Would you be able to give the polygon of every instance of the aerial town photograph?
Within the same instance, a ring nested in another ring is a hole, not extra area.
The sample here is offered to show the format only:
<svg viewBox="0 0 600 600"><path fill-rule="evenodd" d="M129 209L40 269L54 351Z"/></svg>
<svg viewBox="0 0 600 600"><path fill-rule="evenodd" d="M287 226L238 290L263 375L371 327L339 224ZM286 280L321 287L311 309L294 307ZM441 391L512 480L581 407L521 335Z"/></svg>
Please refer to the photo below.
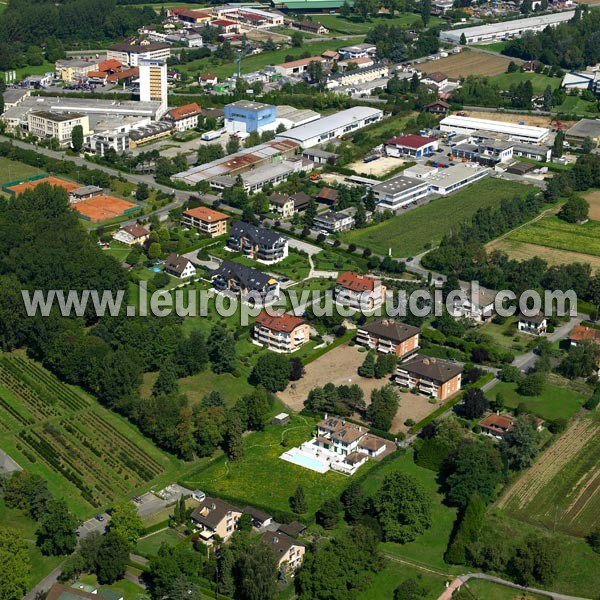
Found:
<svg viewBox="0 0 600 600"><path fill-rule="evenodd" d="M600 600L600 0L8 0L0 0L0 600Z"/></svg>

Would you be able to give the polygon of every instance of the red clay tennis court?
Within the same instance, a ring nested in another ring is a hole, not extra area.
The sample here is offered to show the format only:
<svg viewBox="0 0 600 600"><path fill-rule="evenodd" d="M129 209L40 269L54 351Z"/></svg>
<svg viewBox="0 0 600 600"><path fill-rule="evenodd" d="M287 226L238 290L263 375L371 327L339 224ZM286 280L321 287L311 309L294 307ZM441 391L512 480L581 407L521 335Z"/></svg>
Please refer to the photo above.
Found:
<svg viewBox="0 0 600 600"><path fill-rule="evenodd" d="M81 214L84 218L88 218L92 222L99 222L124 215L129 209L138 208L136 204L112 196L100 195L70 205Z"/></svg>
<svg viewBox="0 0 600 600"><path fill-rule="evenodd" d="M16 195L20 194L27 190L32 189L43 183L46 183L55 186L63 187L68 193L82 186L75 183L51 176L31 181L28 181L5 188Z"/></svg>

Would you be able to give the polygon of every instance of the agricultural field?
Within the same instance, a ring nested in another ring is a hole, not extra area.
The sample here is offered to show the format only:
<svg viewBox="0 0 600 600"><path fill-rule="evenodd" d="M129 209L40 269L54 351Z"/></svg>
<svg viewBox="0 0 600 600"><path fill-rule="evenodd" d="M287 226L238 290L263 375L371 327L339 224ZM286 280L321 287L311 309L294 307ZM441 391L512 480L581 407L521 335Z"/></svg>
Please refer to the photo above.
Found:
<svg viewBox="0 0 600 600"><path fill-rule="evenodd" d="M600 190L592 190L582 195L584 199L588 202L589 208L589 218L596 221L600 221Z"/></svg>
<svg viewBox="0 0 600 600"><path fill-rule="evenodd" d="M525 72L517 71L510 73L502 72L492 77L492 82L497 84L502 90L507 89L512 85L529 81L532 83L534 94L542 94L549 84L553 90L557 88L561 85L562 78L558 77L549 77L543 74L539 74L534 72ZM519 63L519 59L512 59L514 62ZM506 57L506 61L510 62L510 58Z"/></svg>
<svg viewBox="0 0 600 600"><path fill-rule="evenodd" d="M554 530L559 530L571 535L583 537L600 524L600 424L597 418L584 417L575 421L542 455L535 464L512 485L497 504L498 508L502 509L513 517L534 525L538 525Z"/></svg>
<svg viewBox="0 0 600 600"><path fill-rule="evenodd" d="M517 384L513 383L501 382L492 388L487 394L489 401L494 399L499 392L503 397L505 406L510 409L515 409L522 403L526 410L545 420L552 420L560 418L570 418L576 414L589 395L589 391L585 390L576 391L570 387L567 381L557 376L550 376L541 395L537 396L520 396L517 391Z"/></svg>
<svg viewBox="0 0 600 600"><path fill-rule="evenodd" d="M496 56L486 53L473 50L466 50L458 54L454 54L441 59L424 63L418 65L418 69L425 73L440 71L453 78L465 77L469 75L476 75L495 76L505 72L512 59L500 55Z"/></svg>
<svg viewBox="0 0 600 600"><path fill-rule="evenodd" d="M300 484L305 490L309 514L314 514L324 500L335 496L339 496L348 483L347 477L331 471L321 474L287 462L279 458L284 451L294 446L298 446L312 437L317 420L309 417L293 415L289 425L285 427L267 425L263 431L251 433L244 438L245 454L241 460L231 463L223 456L214 460L207 466L202 467L188 474L181 483L191 489L201 489L207 493L230 498L241 506L248 504L270 511L281 511L290 512L289 499ZM376 463L369 461L359 469L361 473L370 470Z"/></svg>
<svg viewBox="0 0 600 600"><path fill-rule="evenodd" d="M342 236L343 240L348 243L354 243L358 246L370 248L374 253L385 255L391 247L392 256L398 258L418 254L438 243L451 227L460 223L472 216L479 208L498 206L502 200L519 195L523 196L532 190L531 186L511 181L488 178L480 181L454 194L434 200L425 205L392 218L374 226L352 231Z"/></svg>
<svg viewBox="0 0 600 600"><path fill-rule="evenodd" d="M506 239L573 252L600 256L600 221L591 220L581 225L568 223L555 216L549 216L534 222L511 233Z"/></svg>
<svg viewBox="0 0 600 600"><path fill-rule="evenodd" d="M37 363L29 359L21 352L0 355L0 446L24 468L45 477L53 494L64 498L77 516L85 517L137 492L145 491L154 484L170 482L180 472L180 463L157 449L126 421L102 407L93 399L76 388L64 384Z"/></svg>
<svg viewBox="0 0 600 600"><path fill-rule="evenodd" d="M0 157L0 186L10 182L19 180L34 176L42 173L41 170L20 162L11 160L4 157Z"/></svg>

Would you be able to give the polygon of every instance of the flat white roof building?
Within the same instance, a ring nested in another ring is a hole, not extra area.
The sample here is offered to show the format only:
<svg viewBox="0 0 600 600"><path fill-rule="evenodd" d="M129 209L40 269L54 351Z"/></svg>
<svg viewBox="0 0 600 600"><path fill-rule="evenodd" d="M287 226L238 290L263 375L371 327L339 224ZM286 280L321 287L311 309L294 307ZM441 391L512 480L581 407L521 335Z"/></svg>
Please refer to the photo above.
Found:
<svg viewBox="0 0 600 600"><path fill-rule="evenodd" d="M430 192L445 195L458 190L488 176L491 170L487 167L483 167L475 163L461 163L445 169L440 169L426 179Z"/></svg>
<svg viewBox="0 0 600 600"><path fill-rule="evenodd" d="M533 143L541 143L548 137L550 130L546 128L509 123L505 122L452 115L441 120L439 125L442 132L454 132L458 134L471 134L476 131L480 130L497 134L503 134L509 136L512 140Z"/></svg>
<svg viewBox="0 0 600 600"><path fill-rule="evenodd" d="M529 31L541 31L548 26L556 26L569 20L574 16L575 10L557 13L483 25L479 26L464 28L442 31L440 33L440 40L449 42L460 43L460 38L464 34L467 44L485 42L490 42L507 38L514 38L521 37L524 32Z"/></svg>
<svg viewBox="0 0 600 600"><path fill-rule="evenodd" d="M384 182L374 185L372 189L377 199L377 210L380 212L387 210L395 211L425 196L429 193L429 187L428 180L417 179L400 175Z"/></svg>
<svg viewBox="0 0 600 600"><path fill-rule="evenodd" d="M379 109L364 107L354 107L326 117L314 122L296 127L277 135L276 139L287 139L298 143L304 148L309 148L318 144L334 139L383 119L383 112Z"/></svg>

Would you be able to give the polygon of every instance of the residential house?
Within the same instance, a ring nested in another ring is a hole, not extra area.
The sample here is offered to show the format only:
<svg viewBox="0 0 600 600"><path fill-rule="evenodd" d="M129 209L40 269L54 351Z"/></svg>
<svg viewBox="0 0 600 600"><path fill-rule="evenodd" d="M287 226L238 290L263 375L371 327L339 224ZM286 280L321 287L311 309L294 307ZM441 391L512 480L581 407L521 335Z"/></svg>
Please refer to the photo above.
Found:
<svg viewBox="0 0 600 600"><path fill-rule="evenodd" d="M346 422L345 420L325 414L324 419L317 424L317 435L316 442L317 446L353 459L355 464L359 460L361 465L367 458L380 456L387 448L385 440L369 433L366 427Z"/></svg>
<svg viewBox="0 0 600 600"><path fill-rule="evenodd" d="M331 206L335 206L338 202L340 193L338 190L327 187L325 187L320 189L317 193L313 194L313 198L318 202Z"/></svg>
<svg viewBox="0 0 600 600"><path fill-rule="evenodd" d="M273 231L241 221L238 221L232 226L226 248L231 251L240 252L251 259L266 263L273 263L278 262L284 259L288 256L288 239Z"/></svg>
<svg viewBox="0 0 600 600"><path fill-rule="evenodd" d="M229 218L226 214L204 206L188 209L183 212L182 219L182 224L186 226L195 228L213 238L225 234L227 230L227 222Z"/></svg>
<svg viewBox="0 0 600 600"><path fill-rule="evenodd" d="M273 517L267 513L259 509L255 508L251 506L246 506L243 510L243 514L248 514L252 518L253 526L257 528L266 527L272 524L273 520Z"/></svg>
<svg viewBox="0 0 600 600"><path fill-rule="evenodd" d="M307 321L301 318L291 314L285 313L273 316L269 315L266 311L262 311L257 317L253 332L253 341L257 344L263 346L275 352L288 353L294 352L310 340L310 327Z"/></svg>
<svg viewBox="0 0 600 600"><path fill-rule="evenodd" d="M113 239L129 246L136 244L143 244L149 239L150 231L144 227L139 225L130 225L121 228L113 235Z"/></svg>
<svg viewBox="0 0 600 600"><path fill-rule="evenodd" d="M531 316L526 316L521 313L518 318L518 331L535 335L541 335L547 333L547 328L548 324L547 317L541 313Z"/></svg>
<svg viewBox="0 0 600 600"><path fill-rule="evenodd" d="M276 531L286 534L291 537L296 538L307 529L306 525L298 521L293 521L287 524L280 524Z"/></svg>
<svg viewBox="0 0 600 600"><path fill-rule="evenodd" d="M206 541L210 540L217 534L223 541L227 541L235 531L239 519L242 515L242 511L230 504L218 498L206 497L191 514L191 519L201 530L200 537Z"/></svg>
<svg viewBox="0 0 600 600"><path fill-rule="evenodd" d="M218 77L214 74L210 73L204 73L199 75L199 84L202 86L206 86L210 85L213 86L217 85L218 81Z"/></svg>
<svg viewBox="0 0 600 600"><path fill-rule="evenodd" d="M594 343L600 346L600 330L581 325L576 325L571 331L568 338L571 346L577 346L586 343Z"/></svg>
<svg viewBox="0 0 600 600"><path fill-rule="evenodd" d="M398 365L395 376L395 382L402 387L415 388L420 392L443 401L461 390L462 365L444 360L421 355L417 355Z"/></svg>
<svg viewBox="0 0 600 600"><path fill-rule="evenodd" d="M477 322L486 322L491 320L495 313L495 304L496 292L477 286L468 286L468 288L462 290L461 297L454 300L452 316L456 318L465 318L473 320Z"/></svg>
<svg viewBox="0 0 600 600"><path fill-rule="evenodd" d="M437 100L425 106L424 109L427 112L437 115L446 116L450 108L450 104L442 100Z"/></svg>
<svg viewBox="0 0 600 600"><path fill-rule="evenodd" d="M321 55L321 57L325 59L327 62L331 62L331 63L339 61L341 57L340 53L334 50L325 50Z"/></svg>
<svg viewBox="0 0 600 600"><path fill-rule="evenodd" d="M305 545L299 542L295 539L281 532L266 531L261 538L261 541L269 547L274 553L276 557L278 568L285 566L292 575L298 570L302 563L306 548Z"/></svg>
<svg viewBox="0 0 600 600"><path fill-rule="evenodd" d="M361 275L354 272L344 272L338 276L336 281L335 296L337 303L359 309L370 311L379 308L383 303L385 299L386 287L382 284L381 279L365 275Z"/></svg>
<svg viewBox="0 0 600 600"><path fill-rule="evenodd" d="M305 211L308 207L311 199L309 195L305 192L301 191L290 196L294 203L294 212L301 212Z"/></svg>
<svg viewBox="0 0 600 600"><path fill-rule="evenodd" d="M269 198L269 210L276 212L283 218L291 218L294 214L294 201L289 195L273 192Z"/></svg>
<svg viewBox="0 0 600 600"><path fill-rule="evenodd" d="M163 119L172 122L175 130L182 132L197 127L198 123L198 118L201 113L200 108L197 103L192 103L171 109L163 116Z"/></svg>
<svg viewBox="0 0 600 600"><path fill-rule="evenodd" d="M419 158L433 154L438 148L438 142L437 138L412 134L408 134L391 138L385 141L385 150L387 155L396 157L405 156L409 156L413 158Z"/></svg>
<svg viewBox="0 0 600 600"><path fill-rule="evenodd" d="M421 82L427 84L432 84L438 88L442 88L449 83L449 76L442 72L432 72L422 77Z"/></svg>
<svg viewBox="0 0 600 600"><path fill-rule="evenodd" d="M357 330L356 343L372 350L386 354L391 353L395 354L399 358L404 358L417 351L419 347L419 340L420 328L402 323L402 322L384 318L380 318L368 323L359 326Z"/></svg>
<svg viewBox="0 0 600 600"><path fill-rule="evenodd" d="M166 258L164 265L164 271L168 274L181 279L193 277L196 275L196 269L189 259L173 253Z"/></svg>
<svg viewBox="0 0 600 600"><path fill-rule="evenodd" d="M347 212L343 211L337 212L330 210L318 214L314 217L313 227L322 231L328 234L336 233L350 230L354 227L355 221L354 217Z"/></svg>
<svg viewBox="0 0 600 600"><path fill-rule="evenodd" d="M293 26L302 31L317 35L326 35L330 31L320 23L321 22L304 20L304 21L295 22Z"/></svg>
<svg viewBox="0 0 600 600"><path fill-rule="evenodd" d="M512 430L513 426L513 420L509 415L490 414L482 419L479 423L479 425L483 434L488 435L497 439L501 439L504 435Z"/></svg>
<svg viewBox="0 0 600 600"><path fill-rule="evenodd" d="M270 298L277 298L279 295L279 285L276 279L270 275L249 267L245 267L236 263L229 261L223 261L219 267L213 271L212 277L212 281L214 288L217 292L233 294L239 294L243 300L265 301Z"/></svg>

